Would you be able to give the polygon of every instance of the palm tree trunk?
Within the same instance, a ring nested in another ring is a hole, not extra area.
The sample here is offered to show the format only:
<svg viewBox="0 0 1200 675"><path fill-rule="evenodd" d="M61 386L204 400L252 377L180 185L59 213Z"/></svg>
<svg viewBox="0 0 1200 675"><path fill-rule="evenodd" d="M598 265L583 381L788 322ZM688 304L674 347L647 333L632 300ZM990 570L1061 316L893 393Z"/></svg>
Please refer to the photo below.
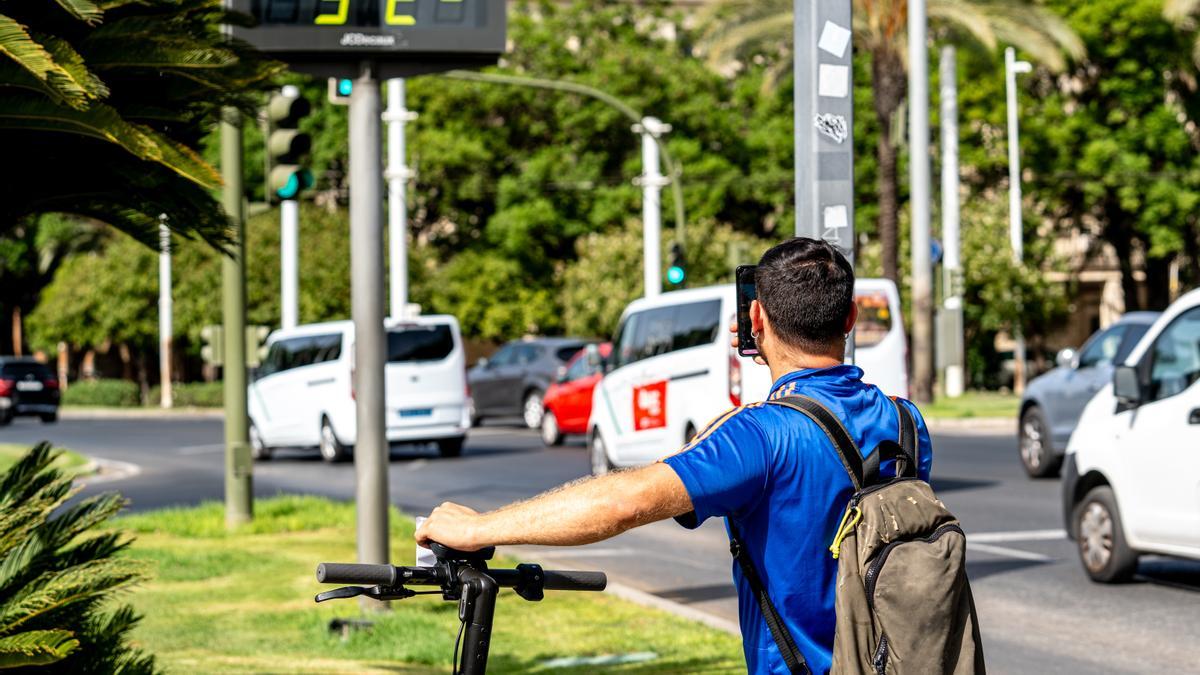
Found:
<svg viewBox="0 0 1200 675"><path fill-rule="evenodd" d="M877 228L882 250L883 276L899 284L898 255L898 217L899 213L897 143L893 137L894 115L905 99L907 87L905 70L899 54L888 50L879 50L872 53L872 81L875 111L880 129L880 138L877 154L879 214Z"/></svg>

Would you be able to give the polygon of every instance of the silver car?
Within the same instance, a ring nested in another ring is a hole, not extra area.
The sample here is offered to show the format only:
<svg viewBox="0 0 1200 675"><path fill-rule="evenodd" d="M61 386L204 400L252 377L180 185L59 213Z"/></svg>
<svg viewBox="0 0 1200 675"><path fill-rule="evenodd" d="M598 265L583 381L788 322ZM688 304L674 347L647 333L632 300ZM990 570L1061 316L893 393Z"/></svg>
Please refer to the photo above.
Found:
<svg viewBox="0 0 1200 675"><path fill-rule="evenodd" d="M1097 391L1112 379L1113 365L1122 361L1159 316L1159 312L1131 312L1123 316L1115 323L1091 336L1079 351L1064 348L1056 357L1057 367L1029 382L1023 395L1019 416L1018 445L1020 458L1027 473L1036 478L1057 476L1062 463L1067 443L1076 426L1085 406Z"/></svg>

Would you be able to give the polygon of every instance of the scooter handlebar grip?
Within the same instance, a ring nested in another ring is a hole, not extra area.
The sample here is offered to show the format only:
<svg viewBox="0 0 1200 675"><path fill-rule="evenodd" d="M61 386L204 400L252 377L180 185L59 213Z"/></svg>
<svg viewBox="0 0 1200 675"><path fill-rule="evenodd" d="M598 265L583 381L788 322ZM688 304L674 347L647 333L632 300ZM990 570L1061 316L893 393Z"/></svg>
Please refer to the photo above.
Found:
<svg viewBox="0 0 1200 675"><path fill-rule="evenodd" d="M353 584L360 585L378 585L389 586L394 585L398 577L397 570L394 566L386 564L328 563L320 563L317 567L316 573L317 581L321 583Z"/></svg>
<svg viewBox="0 0 1200 675"><path fill-rule="evenodd" d="M602 572L586 571L544 571L544 588L548 590L581 591L602 591L606 588L607 582L606 574Z"/></svg>

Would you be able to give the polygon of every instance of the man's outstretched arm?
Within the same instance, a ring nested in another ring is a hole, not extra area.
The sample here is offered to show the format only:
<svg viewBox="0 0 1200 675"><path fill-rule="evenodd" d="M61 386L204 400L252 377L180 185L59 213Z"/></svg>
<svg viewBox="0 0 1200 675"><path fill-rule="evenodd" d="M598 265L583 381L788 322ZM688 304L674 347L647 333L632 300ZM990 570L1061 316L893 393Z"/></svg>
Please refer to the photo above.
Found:
<svg viewBox="0 0 1200 675"><path fill-rule="evenodd" d="M418 543L427 546L430 540L461 550L475 550L486 546L512 544L561 545L582 545L610 538L635 527L686 513L692 510L692 504L683 483L673 469L661 462L640 469L618 472L592 479L584 479L552 490L534 498L482 514L460 505L447 502L436 508L415 534Z"/></svg>

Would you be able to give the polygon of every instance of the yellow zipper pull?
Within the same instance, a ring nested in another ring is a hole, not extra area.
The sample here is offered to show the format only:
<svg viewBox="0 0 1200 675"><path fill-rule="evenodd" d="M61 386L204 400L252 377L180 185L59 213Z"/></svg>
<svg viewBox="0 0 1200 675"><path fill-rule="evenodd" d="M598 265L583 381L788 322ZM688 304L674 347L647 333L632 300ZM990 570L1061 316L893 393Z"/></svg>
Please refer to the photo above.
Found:
<svg viewBox="0 0 1200 675"><path fill-rule="evenodd" d="M862 515L861 511L859 507L855 507L846 511L839 525L833 542L829 548L834 560L839 559L842 541L857 525L861 521Z"/></svg>

